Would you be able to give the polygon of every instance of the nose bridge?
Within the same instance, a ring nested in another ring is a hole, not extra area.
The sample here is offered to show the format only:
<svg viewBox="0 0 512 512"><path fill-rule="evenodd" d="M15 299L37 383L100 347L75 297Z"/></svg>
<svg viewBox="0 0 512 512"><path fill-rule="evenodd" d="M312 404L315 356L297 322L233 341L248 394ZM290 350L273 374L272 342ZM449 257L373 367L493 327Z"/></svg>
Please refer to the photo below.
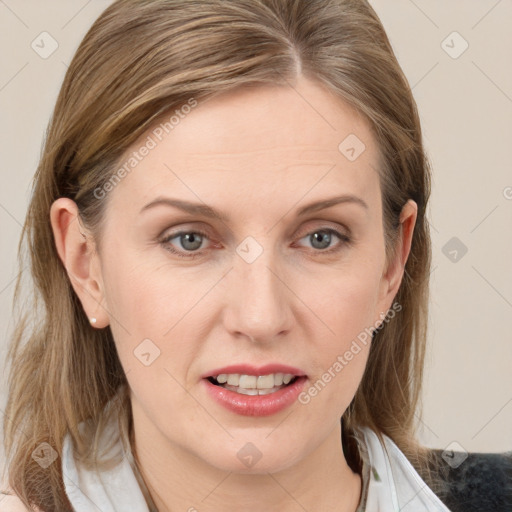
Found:
<svg viewBox="0 0 512 512"><path fill-rule="evenodd" d="M269 247L265 249L253 239L248 238L239 245L230 279L228 305L229 311L227 328L234 334L241 334L258 341L268 341L287 328L290 317L289 304L289 292L279 277L279 265L273 251Z"/></svg>

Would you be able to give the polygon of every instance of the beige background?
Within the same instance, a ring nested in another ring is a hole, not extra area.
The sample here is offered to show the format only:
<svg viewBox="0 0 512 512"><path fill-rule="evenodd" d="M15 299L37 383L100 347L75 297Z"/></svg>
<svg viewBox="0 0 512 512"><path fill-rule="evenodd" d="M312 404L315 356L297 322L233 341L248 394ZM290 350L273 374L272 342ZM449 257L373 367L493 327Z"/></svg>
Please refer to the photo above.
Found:
<svg viewBox="0 0 512 512"><path fill-rule="evenodd" d="M381 18L400 62L413 89L422 120L426 146L433 164L433 190L430 208L433 244L431 327L421 440L431 447L473 451L503 451L512 449L512 336L510 326L512 315L512 171L510 155L512 136L512 38L510 30L512 7L510 0L371 0L372 4ZM0 225L1 234L0 271L0 360L4 362L6 341L12 329L10 310L16 272L16 249L29 197L29 185L37 164L43 135L66 69L78 44L94 20L110 2L106 0L0 0L0 43L2 63L0 70L1 148ZM30 47L45 30L58 42L58 49L45 60ZM0 383L0 415L5 405L5 376Z"/></svg>

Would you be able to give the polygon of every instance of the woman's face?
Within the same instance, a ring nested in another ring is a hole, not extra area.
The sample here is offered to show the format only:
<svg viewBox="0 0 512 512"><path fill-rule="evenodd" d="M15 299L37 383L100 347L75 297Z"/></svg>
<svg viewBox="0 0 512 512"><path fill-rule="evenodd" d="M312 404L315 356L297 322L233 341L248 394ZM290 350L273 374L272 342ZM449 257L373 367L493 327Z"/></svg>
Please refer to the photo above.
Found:
<svg viewBox="0 0 512 512"><path fill-rule="evenodd" d="M328 440L354 395L362 377L370 346L369 328L375 327L391 306L402 275L402 265L386 269L377 145L365 121L356 112L314 83L302 78L294 87L241 89L185 110L165 128L158 123L133 146L119 166L129 169L103 200L107 200L101 250L91 275L99 284L101 308L87 306L100 325L109 324L131 389L135 429L156 450L166 444L225 470L262 472L283 470L311 454ZM220 373L258 375L289 373L303 376L275 395L267 389L279 383L279 377L243 377L244 385L260 385L265 394L254 396L218 387L206 378ZM342 196L347 199L322 208L310 206ZM170 201L181 201L190 211L170 205ZM413 208L408 220L416 220ZM172 112L161 121L169 122Z"/></svg>

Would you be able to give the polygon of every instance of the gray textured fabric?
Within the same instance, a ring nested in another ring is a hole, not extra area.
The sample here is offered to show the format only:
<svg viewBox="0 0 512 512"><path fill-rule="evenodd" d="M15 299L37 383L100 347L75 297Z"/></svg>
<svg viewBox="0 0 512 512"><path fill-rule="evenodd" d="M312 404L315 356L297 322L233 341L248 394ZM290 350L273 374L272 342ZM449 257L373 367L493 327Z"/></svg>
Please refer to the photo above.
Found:
<svg viewBox="0 0 512 512"><path fill-rule="evenodd" d="M443 451L435 449L433 453L444 469L439 476L439 485L443 490L437 494L447 506L454 512L512 512L512 451L503 453L469 453L466 459L457 467L452 467L445 462L442 457Z"/></svg>

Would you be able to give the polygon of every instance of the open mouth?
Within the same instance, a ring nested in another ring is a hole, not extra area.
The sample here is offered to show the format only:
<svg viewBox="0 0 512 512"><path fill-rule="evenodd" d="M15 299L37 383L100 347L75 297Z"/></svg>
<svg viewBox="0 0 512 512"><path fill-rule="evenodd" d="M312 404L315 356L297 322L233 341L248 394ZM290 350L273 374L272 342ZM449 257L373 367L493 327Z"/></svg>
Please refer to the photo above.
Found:
<svg viewBox="0 0 512 512"><path fill-rule="evenodd" d="M245 395L267 395L278 391L293 384L299 377L291 374L286 374L279 373L259 376L232 374L223 374L207 377L207 380L213 384L234 392Z"/></svg>

